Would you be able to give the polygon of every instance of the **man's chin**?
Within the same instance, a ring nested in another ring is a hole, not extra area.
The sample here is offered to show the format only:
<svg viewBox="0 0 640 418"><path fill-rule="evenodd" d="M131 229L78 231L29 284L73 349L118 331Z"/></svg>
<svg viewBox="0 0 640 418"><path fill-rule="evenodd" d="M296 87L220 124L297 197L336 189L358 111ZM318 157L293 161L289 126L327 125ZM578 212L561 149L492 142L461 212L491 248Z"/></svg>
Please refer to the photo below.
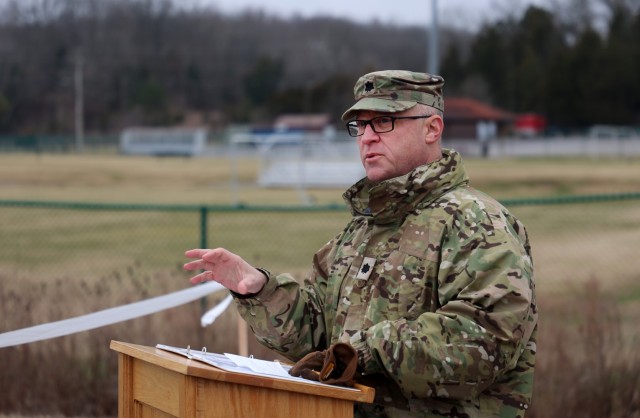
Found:
<svg viewBox="0 0 640 418"><path fill-rule="evenodd" d="M384 180L387 178L383 174L378 171L374 170L368 170L367 172L366 170L366 175L369 181L374 182L379 182Z"/></svg>

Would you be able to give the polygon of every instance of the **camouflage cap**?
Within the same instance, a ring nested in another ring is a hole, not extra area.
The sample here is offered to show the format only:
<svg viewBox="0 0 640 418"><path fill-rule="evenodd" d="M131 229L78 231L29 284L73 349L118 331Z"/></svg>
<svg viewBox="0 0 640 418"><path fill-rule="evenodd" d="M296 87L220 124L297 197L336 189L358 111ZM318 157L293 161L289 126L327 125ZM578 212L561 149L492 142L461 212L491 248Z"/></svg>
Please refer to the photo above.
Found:
<svg viewBox="0 0 640 418"><path fill-rule="evenodd" d="M357 102L342 115L342 120L346 121L353 118L357 111L364 110L383 112L398 112L410 109L420 102L444 112L444 105L442 89L445 80L440 76L423 73L400 70L386 70L367 74L359 78L354 87L354 97Z"/></svg>

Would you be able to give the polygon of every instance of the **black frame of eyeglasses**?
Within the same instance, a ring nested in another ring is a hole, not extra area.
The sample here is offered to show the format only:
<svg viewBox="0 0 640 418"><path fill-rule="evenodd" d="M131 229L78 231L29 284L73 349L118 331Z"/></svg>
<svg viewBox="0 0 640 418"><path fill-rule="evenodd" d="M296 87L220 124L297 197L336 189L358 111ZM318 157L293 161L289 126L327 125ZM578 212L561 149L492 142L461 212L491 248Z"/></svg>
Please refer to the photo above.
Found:
<svg viewBox="0 0 640 418"><path fill-rule="evenodd" d="M358 137L363 135L367 125L371 126L371 129L376 133L385 133L393 131L395 128L395 120L402 119L419 119L428 118L435 115L402 116L388 116L378 116L368 120L357 120L359 119L352 120L346 123L347 131L351 137ZM374 126L373 121L381 118L387 118L391 119L391 129L380 132L376 130ZM361 134L352 134L350 126L357 129L357 126L352 126L351 124L355 122L360 122L364 123L364 128Z"/></svg>

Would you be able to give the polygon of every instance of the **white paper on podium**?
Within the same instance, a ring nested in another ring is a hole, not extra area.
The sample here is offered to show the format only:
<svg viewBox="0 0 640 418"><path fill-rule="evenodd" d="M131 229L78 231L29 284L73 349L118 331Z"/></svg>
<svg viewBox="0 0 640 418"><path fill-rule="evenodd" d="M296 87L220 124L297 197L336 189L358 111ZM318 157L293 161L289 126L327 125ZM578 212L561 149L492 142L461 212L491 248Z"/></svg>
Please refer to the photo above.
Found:
<svg viewBox="0 0 640 418"><path fill-rule="evenodd" d="M187 348L182 348L158 344L157 343L156 348L176 353L191 359L197 360L208 364L226 371L264 376L277 377L288 379L298 379L288 374L288 370L291 366L285 366L278 362L272 361L261 360L230 354L224 354L210 353L205 350L199 350Z"/></svg>
<svg viewBox="0 0 640 418"><path fill-rule="evenodd" d="M226 371L274 378L294 381L321 386L328 386L333 388L354 391L359 391L359 389L348 387L329 385L315 381L289 375L288 372L291 367L276 361L271 361L263 360L231 354L226 354L208 353L205 349L201 350L169 346L157 343L156 348L178 354L188 358L200 361Z"/></svg>
<svg viewBox="0 0 640 418"><path fill-rule="evenodd" d="M238 366L247 368L257 373L287 378L291 377L281 363L274 361L259 360L254 358L225 353L225 356L232 361Z"/></svg>

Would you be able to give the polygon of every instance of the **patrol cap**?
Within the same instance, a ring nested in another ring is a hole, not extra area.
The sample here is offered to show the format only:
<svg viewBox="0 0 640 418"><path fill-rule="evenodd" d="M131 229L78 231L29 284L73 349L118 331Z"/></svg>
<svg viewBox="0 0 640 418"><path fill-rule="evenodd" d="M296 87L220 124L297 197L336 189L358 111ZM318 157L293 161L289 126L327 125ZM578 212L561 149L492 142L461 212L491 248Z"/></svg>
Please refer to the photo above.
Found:
<svg viewBox="0 0 640 418"><path fill-rule="evenodd" d="M444 102L442 92L444 80L441 76L424 73L414 72L403 70L386 70L369 73L359 78L354 87L354 97L357 102L342 115L342 120L347 121L353 118L357 111L364 110L393 113L407 110L420 103L433 107L444 112Z"/></svg>

